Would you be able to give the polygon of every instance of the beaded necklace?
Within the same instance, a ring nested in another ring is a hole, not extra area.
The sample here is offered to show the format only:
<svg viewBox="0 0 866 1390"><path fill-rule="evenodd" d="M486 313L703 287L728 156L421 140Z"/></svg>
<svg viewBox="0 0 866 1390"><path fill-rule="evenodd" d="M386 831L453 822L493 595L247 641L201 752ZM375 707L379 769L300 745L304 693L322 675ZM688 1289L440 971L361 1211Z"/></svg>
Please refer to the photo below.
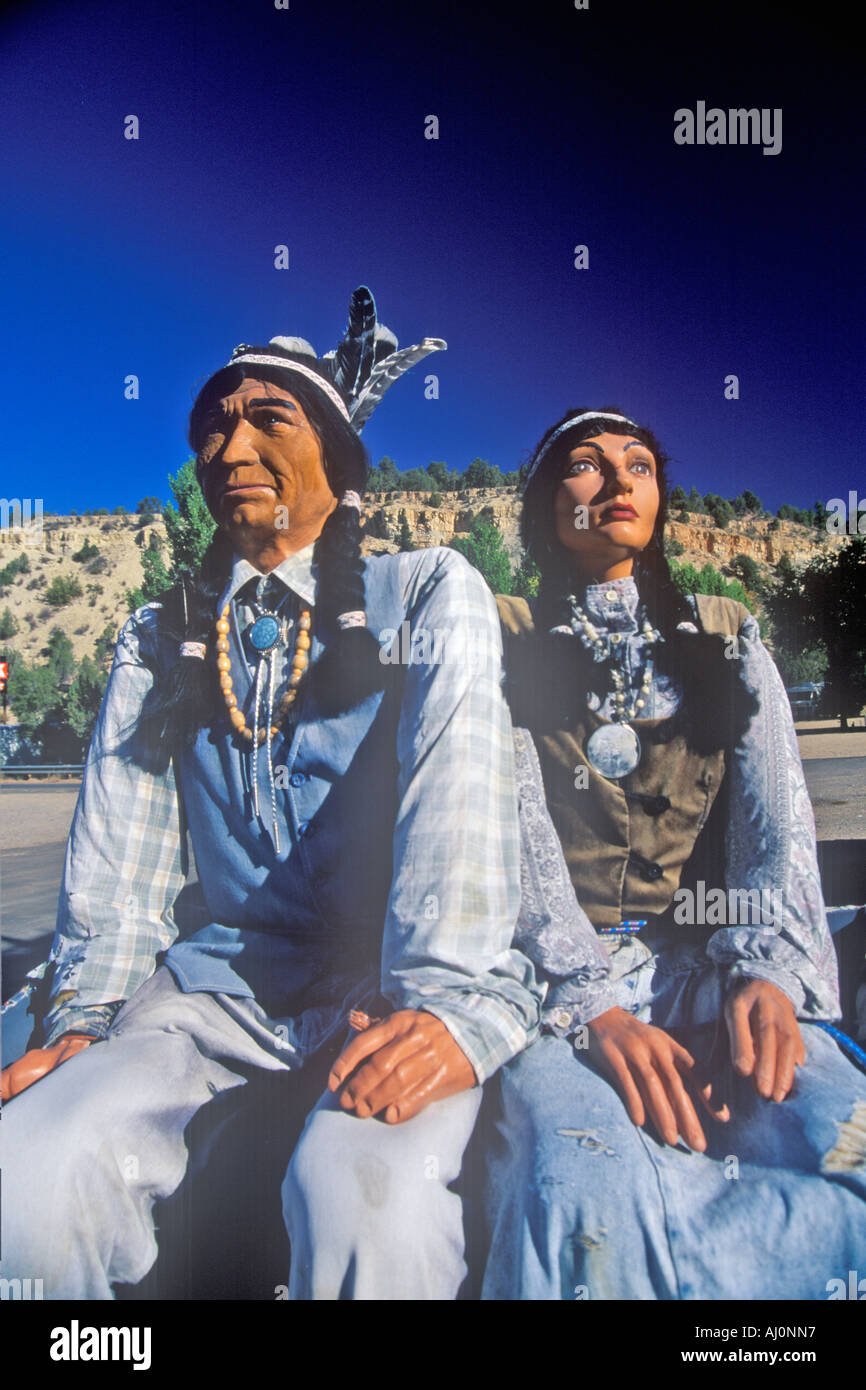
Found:
<svg viewBox="0 0 866 1390"><path fill-rule="evenodd" d="M618 645L616 652L609 652L609 644L621 635L615 634L606 643L574 596L570 594L569 598L576 620L571 626L584 647L592 653L594 662L611 661L611 678L614 689L614 706L610 722L603 724L590 735L585 746L587 760L593 769L609 780L619 780L635 770L639 763L642 751L638 735L628 721L635 718L644 707L652 685L654 666L652 646L661 640L661 633L652 627L644 613L642 630L648 648L640 681L634 687L628 686L624 672L627 659L627 644Z"/></svg>
<svg viewBox="0 0 866 1390"><path fill-rule="evenodd" d="M267 739L267 761L275 852L280 853L275 777L271 753L271 742L285 722L297 698L298 690L309 662L311 614L309 609L303 609L298 617L296 641L287 688L274 713L274 692L277 649L284 645L287 633L286 622L279 617L279 606L276 612L261 609L261 600L267 580L264 575L259 582L255 606L259 616L244 632L258 657L255 681L253 730L249 729L233 690L229 637L230 600L225 606L216 622L216 649L220 688L234 731L251 746L250 776L254 814L259 817L258 774L258 750ZM267 717L263 726L258 722L267 671Z"/></svg>
<svg viewBox="0 0 866 1390"><path fill-rule="evenodd" d="M245 740L252 741L255 735L258 746L276 735L297 697L298 689L309 661L311 618L310 610L303 609L297 621L298 630L288 686L277 707L276 720L268 729L258 728L255 734L247 726L244 714L238 707L237 699L233 692L228 638L230 605L226 604L216 624L217 639L216 644L220 686L232 725ZM267 614L259 618L249 631L251 641L256 645L255 629L266 619L275 615ZM279 628L277 636L268 648L256 647L263 654L268 654L276 646L280 633Z"/></svg>

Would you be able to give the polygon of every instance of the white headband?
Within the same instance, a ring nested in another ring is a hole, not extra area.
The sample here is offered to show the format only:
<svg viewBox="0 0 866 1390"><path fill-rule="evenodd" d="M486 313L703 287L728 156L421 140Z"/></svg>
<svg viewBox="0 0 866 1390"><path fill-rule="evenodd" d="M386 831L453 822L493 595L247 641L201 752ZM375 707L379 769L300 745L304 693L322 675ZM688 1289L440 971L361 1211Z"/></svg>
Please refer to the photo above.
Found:
<svg viewBox="0 0 866 1390"><path fill-rule="evenodd" d="M280 367L301 374L322 390L332 402L346 421L350 421L349 411L344 401L336 389L316 371L296 361L273 355L244 353L233 357L227 365L233 366L238 363L247 363Z"/></svg>
<svg viewBox="0 0 866 1390"><path fill-rule="evenodd" d="M542 460L554 443L563 433L579 423L589 419L601 419L618 421L639 428L635 421L616 413L594 411L587 411L569 419L557 428L545 443L538 455L527 477L527 484L537 470Z"/></svg>

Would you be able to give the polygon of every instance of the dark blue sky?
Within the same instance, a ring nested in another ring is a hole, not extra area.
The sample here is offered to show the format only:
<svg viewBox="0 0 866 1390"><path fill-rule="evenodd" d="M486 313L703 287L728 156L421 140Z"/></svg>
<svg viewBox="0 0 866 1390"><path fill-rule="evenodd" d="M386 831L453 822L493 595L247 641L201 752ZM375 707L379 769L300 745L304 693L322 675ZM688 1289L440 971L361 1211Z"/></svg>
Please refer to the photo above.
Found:
<svg viewBox="0 0 866 1390"><path fill-rule="evenodd" d="M46 511L134 503L146 493L168 496L166 476L186 458L185 425L193 387L226 360L235 343L299 332L325 352L342 332L350 289L366 282L403 346L426 334L446 337L450 348L396 384L363 434L374 461L388 452L403 469L440 458L461 469L476 455L515 468L550 422L571 405L617 402L654 429L675 458L676 480L730 496L749 486L771 507L863 491L863 121L856 101L862 82L850 41L833 6L747 5L687 6L539 0L525 7L295 1L283 12L270 0L24 3L7 12L0 33L0 129L5 379L15 384L6 415L1 492L43 497ZM765 157L759 147L680 147L673 142L674 110L696 105L783 107L783 152ZM441 399L424 401L424 370L439 372ZM139 375L141 400L124 401L123 378ZM275 244L289 244L290 270L273 269ZM723 399L725 374L739 375L740 400ZM575 244L589 245L589 271L573 269ZM424 116L439 116L440 140L424 140ZM139 116L140 140L123 139L123 118Z"/></svg>

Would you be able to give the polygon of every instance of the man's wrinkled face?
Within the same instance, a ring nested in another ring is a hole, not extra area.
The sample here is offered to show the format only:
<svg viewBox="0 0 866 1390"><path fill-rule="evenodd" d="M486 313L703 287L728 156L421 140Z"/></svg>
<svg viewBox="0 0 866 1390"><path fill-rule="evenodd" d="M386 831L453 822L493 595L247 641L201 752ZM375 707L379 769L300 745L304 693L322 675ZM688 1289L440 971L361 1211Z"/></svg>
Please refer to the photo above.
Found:
<svg viewBox="0 0 866 1390"><path fill-rule="evenodd" d="M196 470L208 507L220 528L230 531L240 528L285 530L325 517L337 502L326 477L321 441L299 402L285 389L267 381L245 379L239 388L213 405L201 421Z"/></svg>

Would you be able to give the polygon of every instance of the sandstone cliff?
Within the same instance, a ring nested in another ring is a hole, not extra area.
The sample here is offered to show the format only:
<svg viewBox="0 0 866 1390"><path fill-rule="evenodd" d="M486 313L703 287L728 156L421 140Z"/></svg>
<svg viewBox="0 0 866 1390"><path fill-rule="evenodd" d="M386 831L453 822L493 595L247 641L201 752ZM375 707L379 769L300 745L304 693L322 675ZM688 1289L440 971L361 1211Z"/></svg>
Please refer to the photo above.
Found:
<svg viewBox="0 0 866 1390"><path fill-rule="evenodd" d="M92 653L95 640L109 627L117 629L128 614L124 590L136 588L142 581L140 536L145 546L153 532L165 540L164 526L159 518L142 526L138 517L45 517L41 537L31 534L24 545L20 532L0 530L0 569L25 551L30 563L29 573L19 574L0 593L0 614L8 607L19 626L18 633L0 643L19 651L28 662L39 658L52 627L59 626L70 636L76 659ZM366 495L362 510L365 553L395 552L400 512L404 510L415 546L448 545L456 536L467 535L479 514L489 516L497 525L515 567L521 556L519 533L520 500L515 491L479 489L442 495L442 506L431 508L427 493L388 494L386 498ZM845 537L815 531L787 521L770 531L770 518L742 517L720 531L709 518L695 516L687 523L671 522L667 534L685 547L678 558L700 567L708 561L721 570L737 555L748 555L768 574L786 551L797 568L804 566L818 553L845 545ZM45 602L45 591L56 576L77 577L83 594L58 609ZM100 552L97 558L80 562L71 558L87 542Z"/></svg>

